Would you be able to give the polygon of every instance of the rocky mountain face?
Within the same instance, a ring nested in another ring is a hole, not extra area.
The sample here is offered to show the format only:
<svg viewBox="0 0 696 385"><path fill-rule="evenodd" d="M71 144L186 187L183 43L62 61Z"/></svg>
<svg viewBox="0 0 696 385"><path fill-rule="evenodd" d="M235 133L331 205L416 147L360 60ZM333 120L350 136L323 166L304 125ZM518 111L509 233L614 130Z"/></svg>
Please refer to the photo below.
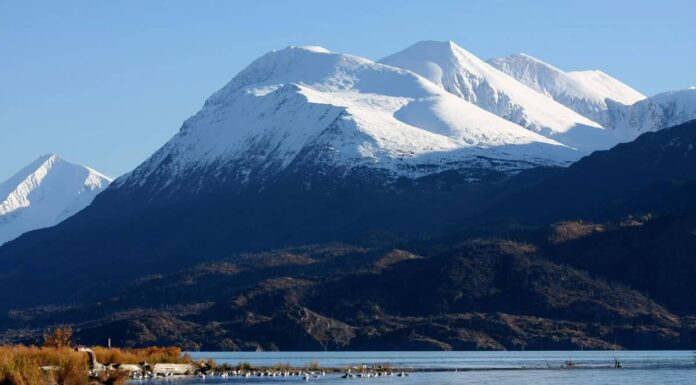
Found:
<svg viewBox="0 0 696 385"><path fill-rule="evenodd" d="M91 203L95 196L109 185L110 179L90 168L70 163L55 155L46 155L37 159L4 182L0 183L0 245L15 238L28 231L53 226L76 213Z"/></svg>

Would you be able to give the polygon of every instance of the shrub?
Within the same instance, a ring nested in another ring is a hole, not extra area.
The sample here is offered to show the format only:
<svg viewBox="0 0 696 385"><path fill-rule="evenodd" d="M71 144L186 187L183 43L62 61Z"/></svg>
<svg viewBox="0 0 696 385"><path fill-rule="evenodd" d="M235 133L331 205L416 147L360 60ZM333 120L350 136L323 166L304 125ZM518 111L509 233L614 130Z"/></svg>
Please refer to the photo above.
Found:
<svg viewBox="0 0 696 385"><path fill-rule="evenodd" d="M72 338L73 332L70 327L57 327L47 334L44 337L43 347L50 347L54 348L71 347L72 345Z"/></svg>

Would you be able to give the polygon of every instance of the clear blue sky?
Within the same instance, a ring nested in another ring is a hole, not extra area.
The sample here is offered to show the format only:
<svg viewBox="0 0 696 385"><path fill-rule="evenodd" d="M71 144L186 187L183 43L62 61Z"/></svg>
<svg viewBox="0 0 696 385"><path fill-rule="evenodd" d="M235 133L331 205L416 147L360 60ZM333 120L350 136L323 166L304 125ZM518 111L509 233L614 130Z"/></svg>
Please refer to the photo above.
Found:
<svg viewBox="0 0 696 385"><path fill-rule="evenodd" d="M89 165L113 177L131 170L177 132L183 120L196 112L210 93L221 87L249 62L267 51L291 45L320 45L334 51L357 54L376 60L420 40L452 40L484 59L523 51L566 70L599 68L647 94L696 85L696 1L585 0L569 1L417 1L192 1L0 1L0 181L43 153L56 153L71 161Z"/></svg>

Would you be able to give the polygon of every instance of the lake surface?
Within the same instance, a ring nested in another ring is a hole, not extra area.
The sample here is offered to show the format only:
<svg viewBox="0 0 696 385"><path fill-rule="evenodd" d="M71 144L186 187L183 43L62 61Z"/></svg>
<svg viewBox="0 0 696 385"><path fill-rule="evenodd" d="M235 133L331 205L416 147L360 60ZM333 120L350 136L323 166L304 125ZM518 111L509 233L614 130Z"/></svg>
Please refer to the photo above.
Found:
<svg viewBox="0 0 696 385"><path fill-rule="evenodd" d="M343 379L337 374L309 380L318 384L335 384L349 382L367 382L377 384L398 383L406 385L513 384L533 384L537 385L558 384L588 385L609 384L696 384L696 368L694 351L557 351L531 352L195 352L189 354L196 359L214 358L218 363L228 363L234 365L244 361L259 366L271 366L280 363L301 367L313 361L324 367L346 367L377 364L388 364L394 367L422 369L441 369L450 371L412 373L409 377L383 377L367 379ZM298 377L278 378L229 378L209 377L203 380L196 378L176 381L188 385L228 383L247 384L269 384L283 382L302 382ZM567 361L572 361L575 367L571 369L560 368ZM621 362L622 369L613 369L615 358Z"/></svg>

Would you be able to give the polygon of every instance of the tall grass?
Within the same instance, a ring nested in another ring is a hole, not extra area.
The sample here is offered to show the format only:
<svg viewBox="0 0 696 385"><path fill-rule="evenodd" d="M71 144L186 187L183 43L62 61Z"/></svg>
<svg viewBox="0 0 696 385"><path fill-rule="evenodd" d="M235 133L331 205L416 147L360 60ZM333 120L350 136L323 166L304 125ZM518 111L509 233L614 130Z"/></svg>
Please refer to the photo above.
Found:
<svg viewBox="0 0 696 385"><path fill-rule="evenodd" d="M100 363L138 364L143 362L154 363L191 363L192 359L187 355L182 353L180 348L176 347L151 347L143 348L123 349L99 347L93 347L92 349Z"/></svg>
<svg viewBox="0 0 696 385"><path fill-rule="evenodd" d="M67 347L41 347L15 345L11 346L0 346L0 385L90 385L88 355L83 352L79 352ZM137 349L122 349L95 347L93 349L100 363L114 363L137 364L145 361L149 363L188 363L192 361L187 355L182 355L180 348L166 347L156 347ZM122 373L102 373L95 381L107 385L118 385L123 383L126 378ZM41 370L46 366L54 367L50 370Z"/></svg>
<svg viewBox="0 0 696 385"><path fill-rule="evenodd" d="M17 345L18 346L0 346L0 385L44 385L48 384L71 385L85 385L89 382L88 373L88 365L86 355L69 348L42 348ZM43 371L41 366L56 366L57 370Z"/></svg>

